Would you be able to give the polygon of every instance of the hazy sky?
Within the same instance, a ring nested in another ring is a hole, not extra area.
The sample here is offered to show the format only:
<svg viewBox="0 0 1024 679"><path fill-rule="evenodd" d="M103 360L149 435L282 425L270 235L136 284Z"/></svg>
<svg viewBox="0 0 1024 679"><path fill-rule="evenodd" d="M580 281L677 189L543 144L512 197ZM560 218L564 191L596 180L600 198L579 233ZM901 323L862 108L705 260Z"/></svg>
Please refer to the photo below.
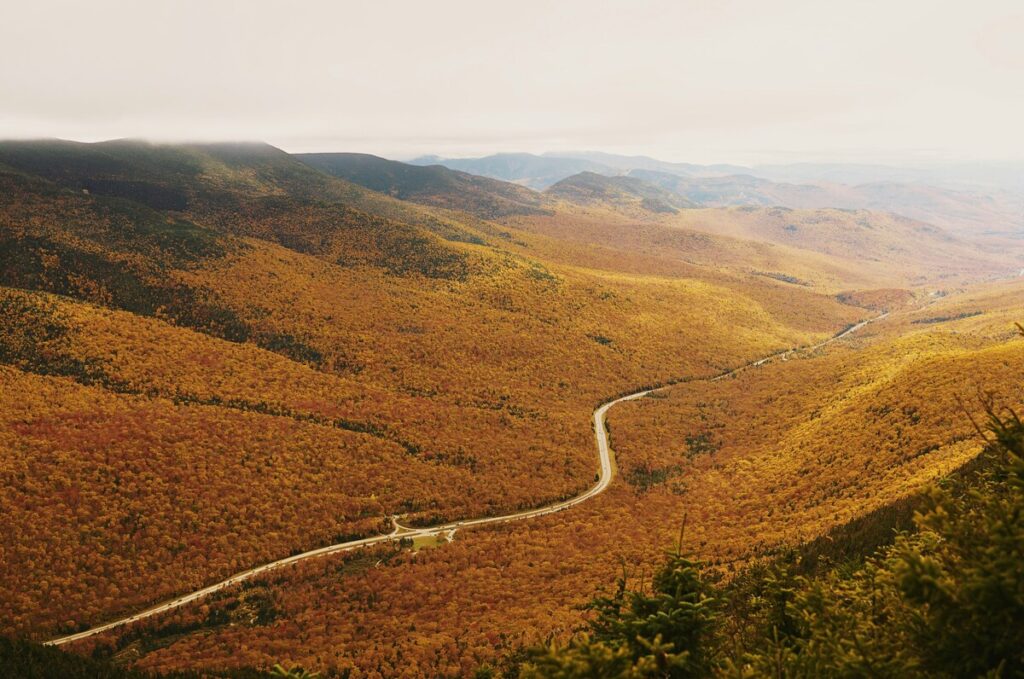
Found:
<svg viewBox="0 0 1024 679"><path fill-rule="evenodd" d="M7 0L0 23L0 137L51 136L87 140L129 136L163 139L263 139L291 151L352 150L403 158L422 153L480 155L496 151L589 149L648 154L672 160L748 162L803 159L900 160L943 158L1024 159L1024 10L1021 0L874 0L530 1L364 0L349 2L216 2Z"/></svg>

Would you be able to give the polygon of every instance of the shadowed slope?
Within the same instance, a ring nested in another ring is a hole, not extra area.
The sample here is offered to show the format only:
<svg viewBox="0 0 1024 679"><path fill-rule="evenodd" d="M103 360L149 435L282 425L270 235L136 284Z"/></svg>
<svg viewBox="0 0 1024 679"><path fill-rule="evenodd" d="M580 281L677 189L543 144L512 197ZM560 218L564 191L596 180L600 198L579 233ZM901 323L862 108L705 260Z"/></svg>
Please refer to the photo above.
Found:
<svg viewBox="0 0 1024 679"><path fill-rule="evenodd" d="M547 212L542 195L523 186L449 169L441 165L419 166L384 159L373 155L352 153L312 153L296 154L296 158L325 173L400 199L437 207L460 210L484 219L492 219L517 214L539 214Z"/></svg>

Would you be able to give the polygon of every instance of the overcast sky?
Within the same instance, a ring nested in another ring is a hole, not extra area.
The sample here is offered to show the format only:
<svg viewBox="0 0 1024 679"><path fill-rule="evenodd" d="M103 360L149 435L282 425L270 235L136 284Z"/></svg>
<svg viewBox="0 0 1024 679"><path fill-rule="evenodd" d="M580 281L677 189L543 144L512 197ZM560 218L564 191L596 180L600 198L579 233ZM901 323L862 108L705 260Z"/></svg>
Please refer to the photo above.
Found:
<svg viewBox="0 0 1024 679"><path fill-rule="evenodd" d="M371 0L322 2L206 1L199 2L10 0L0 19L0 137L54 136L88 141L125 136L161 139L262 139L291 151L365 151L402 159L426 152L452 156L508 151L595 149L698 162L721 161L999 159L1024 159L1024 11L1021 0L846 0L528 1Z"/></svg>

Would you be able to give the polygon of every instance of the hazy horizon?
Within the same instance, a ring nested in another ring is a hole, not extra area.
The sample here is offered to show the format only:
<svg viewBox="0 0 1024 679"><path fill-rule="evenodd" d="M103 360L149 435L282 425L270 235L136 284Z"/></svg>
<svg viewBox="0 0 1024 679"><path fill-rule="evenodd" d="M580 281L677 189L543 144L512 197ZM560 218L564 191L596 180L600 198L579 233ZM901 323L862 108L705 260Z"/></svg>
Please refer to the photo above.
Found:
<svg viewBox="0 0 1024 679"><path fill-rule="evenodd" d="M313 2L292 7L278 2L139 4L111 0L86 5L48 0L9 8L0 36L0 138L54 137L86 141L127 137L163 141L264 140L289 152L352 151L405 160L428 153L449 157L483 156L498 152L561 152L584 149L694 163L846 162L891 164L1023 160L1024 78L1024 13L1010 0L943 7L918 0L896 4L874 1L841 7L799 0L778 3L566 2L552 8L535 1L505 7L457 1L423 4L384 2L369 6Z"/></svg>
<svg viewBox="0 0 1024 679"><path fill-rule="evenodd" d="M369 149L354 150L350 148L329 146L325 148L291 149L267 140L252 138L209 138L205 139L140 137L119 137L76 139L54 136L27 135L0 137L0 142L32 142L61 141L87 144L117 142L133 142L157 145L254 144L267 144L290 154L331 153L354 153L370 155L405 163L432 157L444 160L480 159L501 155L531 155L541 157L571 157L579 155L604 154L611 156L645 158L663 162L709 166L726 165L748 168L795 165L839 165L922 170L961 166L993 167L1016 166L1024 163L1024 158L944 158L908 157L885 159L867 159L854 157L810 156L792 154L788 157L781 156L773 160L748 162L721 160L696 161L688 157L668 157L655 151L630 153L598 148L584 148L538 151L499 147L494 149L462 154L445 154L432 152L414 153L386 153Z"/></svg>

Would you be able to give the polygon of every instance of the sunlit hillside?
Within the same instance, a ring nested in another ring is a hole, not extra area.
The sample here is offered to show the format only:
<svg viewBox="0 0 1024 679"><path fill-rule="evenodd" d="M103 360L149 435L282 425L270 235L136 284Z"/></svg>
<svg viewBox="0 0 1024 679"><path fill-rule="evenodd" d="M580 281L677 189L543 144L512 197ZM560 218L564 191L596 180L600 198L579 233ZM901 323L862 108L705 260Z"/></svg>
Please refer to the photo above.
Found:
<svg viewBox="0 0 1024 679"><path fill-rule="evenodd" d="M535 258L514 232L477 244L437 237L432 214L318 174L304 165L289 175L290 160L265 149L214 162L206 150L121 144L113 162L104 148L43 145L46 173L68 189L25 171L44 164L22 144L4 158L22 170L7 173L3 207L4 383L8 474L18 474L18 490L3 500L26 529L6 534L8 631L41 635L91 624L295 551L387 529L389 515L401 512L412 524L493 514L564 498L590 485L595 467L588 414L598 400L632 386L702 372L824 337L869 313L814 290L792 290L785 283L705 266L674 276L592 268L584 261L558 263ZM178 187L185 202L168 210L150 198L156 187ZM150 184L124 186L111 179L129 159ZM261 200L253 192L283 201L243 215L222 207ZM166 159L198 156L207 170L183 169ZM389 215L375 216L349 206L348 195ZM101 550L78 550L84 525ZM61 503L42 506L59 477ZM95 188L148 200L98 195Z"/></svg>
<svg viewBox="0 0 1024 679"><path fill-rule="evenodd" d="M683 209L668 213L638 210L639 198L624 209L620 201L565 203L556 215L511 217L504 221L532 234L574 244L588 256L594 248L614 250L662 262L662 266L682 263L733 269L786 282L791 285L836 292L848 288L926 286L950 286L958 283L991 280L1017 274L1024 259L1021 243L958 238L934 226L884 212L745 207L729 208Z"/></svg>
<svg viewBox="0 0 1024 679"><path fill-rule="evenodd" d="M686 518L685 550L726 578L804 541L867 518L859 529L871 545L887 539L896 521L906 521L909 504L927 484L967 464L982 448L971 421L982 413L979 386L1005 405L1024 405L1019 377L1024 343L1013 326L1024 292L1015 282L919 301L828 347L743 370L733 377L713 382L698 378L613 409L608 423L618 460L618 478L609 492L570 512L505 526L459 531L451 545L414 552L378 551L372 554L314 562L265 579L255 588L217 597L206 607L190 607L112 642L119 654L145 653L140 666L156 668L261 664L277 658L317 668L354 667L357 674L470 674L481 664L500 665L523 645L542 643L551 634L562 640L585 618L579 607L599 591L607 592L624 565L641 578L650 573ZM257 603L273 611L272 619L233 625L217 622ZM202 629L181 639L175 629Z"/></svg>
<svg viewBox="0 0 1024 679"><path fill-rule="evenodd" d="M455 530L454 541L429 550L416 541L304 561L151 618L68 646L143 668L267 667L284 660L355 676L471 675L480 664L506 662L526 645L565 636L583 620L579 607L625 563L648 569L688 515L687 547L723 575L900 502L971 460L979 449L958 397L977 413L979 386L1017 404L1021 342L1012 327L1023 296L1018 282L984 283L1016 272L1019 256L889 212L764 207L698 208L640 179L584 174L562 180L545 192L458 172L345 154L296 158L267 145L171 145L121 141L108 143L24 142L0 144L0 430L3 476L0 601L8 613L0 633L42 640L113 621L265 563L335 543L411 527L501 515L574 497L593 485L599 471L591 413L602 401L652 385L675 385L613 409L607 419L618 470L608 490L567 511L507 524ZM816 345L883 311L890 314L833 343L709 383L712 376L794 348Z"/></svg>

